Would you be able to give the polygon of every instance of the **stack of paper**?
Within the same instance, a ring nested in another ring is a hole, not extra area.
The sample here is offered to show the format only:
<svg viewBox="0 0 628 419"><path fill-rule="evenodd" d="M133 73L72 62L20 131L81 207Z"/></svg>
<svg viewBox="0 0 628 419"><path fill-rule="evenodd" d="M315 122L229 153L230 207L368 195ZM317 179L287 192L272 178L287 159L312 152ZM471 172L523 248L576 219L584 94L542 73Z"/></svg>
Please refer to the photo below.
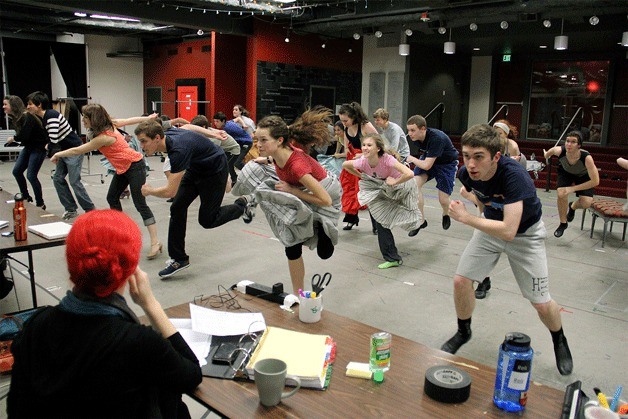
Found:
<svg viewBox="0 0 628 419"><path fill-rule="evenodd" d="M304 333L292 331L275 327L268 327L260 341L246 368L249 377L254 377L254 365L259 360L271 358L280 359L287 363L287 375L299 376L301 382L301 386L319 389L325 389L328 384L328 375L331 374L332 352L334 345L333 341L329 336Z"/></svg>

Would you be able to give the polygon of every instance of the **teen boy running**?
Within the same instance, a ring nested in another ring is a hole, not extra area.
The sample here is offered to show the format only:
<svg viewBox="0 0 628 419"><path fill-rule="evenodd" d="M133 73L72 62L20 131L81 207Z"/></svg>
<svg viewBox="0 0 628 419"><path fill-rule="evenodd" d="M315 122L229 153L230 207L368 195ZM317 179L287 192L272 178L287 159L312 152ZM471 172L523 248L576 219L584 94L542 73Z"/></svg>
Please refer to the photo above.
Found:
<svg viewBox="0 0 628 419"><path fill-rule="evenodd" d="M454 299L458 322L458 332L442 346L442 350L453 354L471 338L471 318L475 304L473 281L479 282L488 275L498 261L502 253L506 253L522 294L530 301L552 336L557 367L561 375L569 375L573 368L572 357L562 327L558 304L550 297L545 243L546 231L541 216L541 204L532 181L525 169L515 160L501 155L501 142L496 130L487 124L472 126L462 137L461 141L464 164L459 173L459 178L462 184L461 195L478 205L483 211L483 216L477 216L467 212L464 203L458 200L450 202L449 212L452 218L475 229L472 237L460 259L454 279Z"/></svg>

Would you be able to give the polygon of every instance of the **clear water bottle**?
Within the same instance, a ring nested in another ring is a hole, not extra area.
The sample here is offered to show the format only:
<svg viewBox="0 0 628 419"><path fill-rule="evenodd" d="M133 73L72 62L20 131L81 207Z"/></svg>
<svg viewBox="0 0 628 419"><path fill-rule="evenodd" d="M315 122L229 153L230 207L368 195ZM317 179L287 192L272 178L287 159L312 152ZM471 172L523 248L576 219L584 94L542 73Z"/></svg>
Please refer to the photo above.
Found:
<svg viewBox="0 0 628 419"><path fill-rule="evenodd" d="M527 400L527 394L529 386L532 361L534 351L530 345L530 337L522 333L517 332L513 332L506 335L504 341L500 347L496 375L494 394L494 404L499 408L511 412L524 411Z"/></svg>
<svg viewBox="0 0 628 419"><path fill-rule="evenodd" d="M374 372L380 371L384 372L389 370L390 366L391 348L391 343L392 337L390 333L386 332L379 332L371 335L370 356L369 362L370 366L370 370Z"/></svg>

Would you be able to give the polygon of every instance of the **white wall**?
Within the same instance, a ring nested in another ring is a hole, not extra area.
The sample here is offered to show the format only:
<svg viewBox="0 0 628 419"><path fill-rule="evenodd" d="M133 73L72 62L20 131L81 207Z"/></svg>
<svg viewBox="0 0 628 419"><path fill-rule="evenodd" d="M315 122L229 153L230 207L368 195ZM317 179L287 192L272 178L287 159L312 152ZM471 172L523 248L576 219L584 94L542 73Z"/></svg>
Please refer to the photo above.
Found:
<svg viewBox="0 0 628 419"><path fill-rule="evenodd" d="M92 97L91 102L103 105L113 118L122 118L141 115L144 109L143 100L143 58L108 58L105 53L120 51L136 51L142 48L135 39L103 36L87 35L86 40L88 55L88 96Z"/></svg>
<svg viewBox="0 0 628 419"><path fill-rule="evenodd" d="M406 57L398 55L398 47L387 47L377 48L377 38L370 36L365 36L363 39L363 54L362 77L361 106L365 111L369 109L369 76L371 72L385 72L387 76L385 91L385 103L389 103L388 90L388 74L392 72L405 72L406 62ZM397 118L391 115L391 120L398 123ZM407 86L403 86L403 91L407 91ZM406 112L405 105L403 111Z"/></svg>
<svg viewBox="0 0 628 419"><path fill-rule="evenodd" d="M474 56L472 59L469 102L468 127L473 125L487 122L490 117L489 113L491 88L492 66L492 56Z"/></svg>

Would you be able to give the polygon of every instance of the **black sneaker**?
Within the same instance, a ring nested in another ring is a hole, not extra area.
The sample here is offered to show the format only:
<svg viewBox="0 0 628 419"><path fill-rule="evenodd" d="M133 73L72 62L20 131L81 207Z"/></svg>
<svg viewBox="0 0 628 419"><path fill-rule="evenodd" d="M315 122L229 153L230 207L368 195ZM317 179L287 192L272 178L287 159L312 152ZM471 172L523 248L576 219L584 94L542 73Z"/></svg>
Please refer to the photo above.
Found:
<svg viewBox="0 0 628 419"><path fill-rule="evenodd" d="M574 219L576 210L572 209L572 206L573 202L570 202L568 208L567 218L567 222L572 222Z"/></svg>
<svg viewBox="0 0 628 419"><path fill-rule="evenodd" d="M171 276L184 269L188 268L190 265L189 260L185 261L177 261L173 259L167 260L167 265L165 269L161 270L158 274L161 278L166 278Z"/></svg>
<svg viewBox="0 0 628 419"><path fill-rule="evenodd" d="M479 283L475 291L475 298L478 299L483 299L486 297L487 291L489 291L491 287L490 277L486 277L481 283Z"/></svg>
<svg viewBox="0 0 628 419"><path fill-rule="evenodd" d="M562 237L563 234L565 229L568 227L568 223L560 223L560 224L554 233L554 235L557 239L558 238Z"/></svg>
<svg viewBox="0 0 628 419"><path fill-rule="evenodd" d="M450 216L446 215L445 214L442 218L442 226L444 230L448 230L450 228L451 222Z"/></svg>
<svg viewBox="0 0 628 419"><path fill-rule="evenodd" d="M254 195L249 195L245 196L242 196L235 200L239 202L244 205L244 211L242 215L242 220L247 224L251 223L255 215L254 209L257 204L254 199Z"/></svg>
<svg viewBox="0 0 628 419"><path fill-rule="evenodd" d="M466 336L464 335L458 330L455 335L442 345L441 350L447 352L451 354L455 354L459 349L463 345L468 342L471 338L471 332Z"/></svg>
<svg viewBox="0 0 628 419"><path fill-rule="evenodd" d="M573 368L573 363L572 356L566 339L563 335L559 340L554 346L554 350L556 359L556 364L559 371L561 375L571 375Z"/></svg>
<svg viewBox="0 0 628 419"><path fill-rule="evenodd" d="M427 227L428 224L427 221L424 221L417 229L411 230L408 234L409 237L413 237L417 235L420 230Z"/></svg>
<svg viewBox="0 0 628 419"><path fill-rule="evenodd" d="M13 289L14 285L13 281L10 280L5 278L0 278L0 299L4 299L11 291Z"/></svg>

